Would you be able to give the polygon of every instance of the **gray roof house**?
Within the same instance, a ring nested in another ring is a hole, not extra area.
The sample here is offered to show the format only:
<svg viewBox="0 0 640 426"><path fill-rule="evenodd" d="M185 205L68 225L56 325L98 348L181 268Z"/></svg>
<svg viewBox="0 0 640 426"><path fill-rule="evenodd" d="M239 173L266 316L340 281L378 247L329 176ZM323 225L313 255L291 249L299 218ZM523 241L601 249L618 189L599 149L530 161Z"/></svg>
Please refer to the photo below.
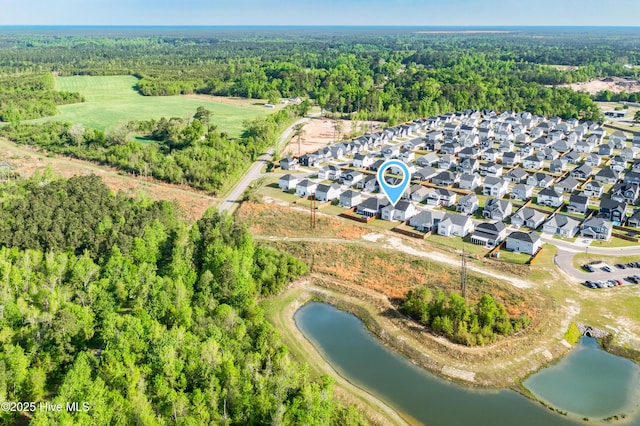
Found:
<svg viewBox="0 0 640 426"><path fill-rule="evenodd" d="M529 176L529 174L522 168L518 167L518 168L513 169L508 172L504 175L504 179L510 182L517 183L521 183L526 182Z"/></svg>
<svg viewBox="0 0 640 426"><path fill-rule="evenodd" d="M603 218L615 223L623 223L626 221L627 211L627 204L624 202L611 199L602 198L600 201L599 210L597 217Z"/></svg>
<svg viewBox="0 0 640 426"><path fill-rule="evenodd" d="M602 194L604 190L604 186L600 183L593 180L590 180L590 181L586 183L584 189L584 193L586 196L593 197L600 197Z"/></svg>
<svg viewBox="0 0 640 426"><path fill-rule="evenodd" d="M543 232L567 238L572 238L579 230L581 222L577 219L569 216L554 214L543 226Z"/></svg>
<svg viewBox="0 0 640 426"><path fill-rule="evenodd" d="M599 240L608 240L611 238L613 227L612 223L601 218L593 217L584 221L581 227L581 237Z"/></svg>
<svg viewBox="0 0 640 426"><path fill-rule="evenodd" d="M412 174L411 178L412 180L423 181L427 181L431 179L439 173L437 170L430 166L426 166L419 169L415 172Z"/></svg>
<svg viewBox="0 0 640 426"><path fill-rule="evenodd" d="M552 173L559 173L563 172L566 168L566 162L561 160L562 159L557 159L550 162L549 171Z"/></svg>
<svg viewBox="0 0 640 426"><path fill-rule="evenodd" d="M574 169L570 172L570 176L579 179L586 179L593 174L593 168L586 164L584 164Z"/></svg>
<svg viewBox="0 0 640 426"><path fill-rule="evenodd" d="M487 219L496 220L500 220L502 221L511 216L513 209L513 205L510 201L506 200L502 200L494 198L489 198L486 202L483 211L483 217Z"/></svg>
<svg viewBox="0 0 640 426"><path fill-rule="evenodd" d="M510 194L510 198L517 200L525 201L531 198L533 194L534 187L529 185L523 184L516 184L511 190Z"/></svg>
<svg viewBox="0 0 640 426"><path fill-rule="evenodd" d="M438 223L443 219L446 214L445 212L434 210L424 210L409 219L409 225L415 228L420 231L425 232L430 232L437 229Z"/></svg>
<svg viewBox="0 0 640 426"><path fill-rule="evenodd" d="M480 166L480 175L485 176L498 177L502 176L503 172L503 167L502 165L491 162L490 162Z"/></svg>
<svg viewBox="0 0 640 426"><path fill-rule="evenodd" d="M527 180L527 184L533 186L542 188L546 188L550 187L553 182L554 178L548 174L540 172L532 173Z"/></svg>
<svg viewBox="0 0 640 426"><path fill-rule="evenodd" d="M498 221L493 223L482 223L477 225L471 237L471 241L473 244L482 245L490 248L498 245L506 238L506 225L502 222Z"/></svg>
<svg viewBox="0 0 640 426"><path fill-rule="evenodd" d="M607 184L613 184L617 182L619 178L620 174L616 171L608 167L602 169L595 175L594 179L599 182Z"/></svg>
<svg viewBox="0 0 640 426"><path fill-rule="evenodd" d="M554 185L554 189L560 192L572 192L576 190L580 184L576 179L569 176Z"/></svg>
<svg viewBox="0 0 640 426"><path fill-rule="evenodd" d="M501 178L493 177L489 176L485 178L483 189L483 195L486 195L499 198L503 197L507 193L508 189L508 185L507 181Z"/></svg>
<svg viewBox="0 0 640 426"><path fill-rule="evenodd" d="M341 192L342 192L341 187L336 183L331 184L319 184L316 189L316 199L321 202L326 202L331 201L338 198Z"/></svg>
<svg viewBox="0 0 640 426"><path fill-rule="evenodd" d="M394 207L391 203L387 205L381 209L381 218L385 220L392 221L407 221L416 214L416 209L415 204L409 201L399 201Z"/></svg>
<svg viewBox="0 0 640 426"><path fill-rule="evenodd" d="M434 152L430 152L418 158L416 161L417 165L423 167L428 166L432 166L438 162L439 158Z"/></svg>
<svg viewBox="0 0 640 426"><path fill-rule="evenodd" d="M459 181L459 188L467 190L474 190L479 187L482 181L481 177L477 174L462 174Z"/></svg>
<svg viewBox="0 0 640 426"><path fill-rule="evenodd" d="M348 190L340 194L339 202L339 206L347 208L352 208L356 206L362 202L362 193L358 191Z"/></svg>
<svg viewBox="0 0 640 426"><path fill-rule="evenodd" d="M380 199L376 197L371 197L360 203L356 208L356 212L363 216L372 217L379 216L383 207L387 206L390 203L385 199Z"/></svg>
<svg viewBox="0 0 640 426"><path fill-rule="evenodd" d="M534 155L530 155L524 158L522 163L524 168L537 170L542 168L543 164L543 160Z"/></svg>
<svg viewBox="0 0 640 426"><path fill-rule="evenodd" d="M455 192L442 188L437 188L429 193L427 197L427 204L441 206L450 207L456 204L457 195Z"/></svg>
<svg viewBox="0 0 640 426"><path fill-rule="evenodd" d="M473 222L469 216L448 213L444 217L438 224L438 235L464 237L473 231Z"/></svg>
<svg viewBox="0 0 640 426"><path fill-rule="evenodd" d="M564 195L555 191L554 189L548 188L544 188L537 194L537 198L536 202L537 204L551 207L558 207L563 204L564 199Z"/></svg>
<svg viewBox="0 0 640 426"><path fill-rule="evenodd" d="M297 160L297 158L288 157L290 158L285 158L280 160L280 167L284 170L294 170L299 168L298 158Z"/></svg>
<svg viewBox="0 0 640 426"><path fill-rule="evenodd" d="M464 196L458 201L456 211L460 213L468 215L472 215L479 207L479 201L476 195L472 193Z"/></svg>
<svg viewBox="0 0 640 426"><path fill-rule="evenodd" d="M630 204L635 204L638 199L639 195L640 188L640 184L636 183L619 183L614 185L611 191L611 197L613 200L626 202Z"/></svg>
<svg viewBox="0 0 640 426"><path fill-rule="evenodd" d="M377 179L377 177L372 175L368 175L361 180L356 183L356 188L361 189L364 191L369 192L373 192L379 189L379 185Z"/></svg>
<svg viewBox="0 0 640 426"><path fill-rule="evenodd" d="M576 194L572 194L569 198L569 202L567 206L567 210L568 212L584 214L588 211L588 207L589 201L588 197L581 195Z"/></svg>
<svg viewBox="0 0 640 426"><path fill-rule="evenodd" d="M505 152L502 157L502 164L506 167L511 167L520 163L521 159L519 153L515 152Z"/></svg>
<svg viewBox="0 0 640 426"><path fill-rule="evenodd" d="M435 190L423 186L419 186L421 187L417 189L412 192L410 196L411 201L418 203L423 202L424 202L428 199L428 195Z"/></svg>
<svg viewBox="0 0 640 426"><path fill-rule="evenodd" d="M456 174L448 171L443 171L432 178L432 183L438 186L446 187L452 185L456 182Z"/></svg>
<svg viewBox="0 0 640 426"><path fill-rule="evenodd" d="M342 183L348 186L353 186L355 185L364 178L364 174L361 172L353 170L346 170L342 175Z"/></svg>
<svg viewBox="0 0 640 426"><path fill-rule="evenodd" d="M527 207L523 207L511 216L511 224L515 226L524 226L534 230L536 229L546 220L547 216L543 213L538 210L531 208Z"/></svg>
<svg viewBox="0 0 640 426"><path fill-rule="evenodd" d="M296 194L300 197L306 197L315 194L318 184L315 182L308 179L301 180L296 186Z"/></svg>
<svg viewBox="0 0 640 426"><path fill-rule="evenodd" d="M289 174L288 174L281 176L279 179L279 188L285 191L287 191L295 189L299 181L299 177Z"/></svg>
<svg viewBox="0 0 640 426"><path fill-rule="evenodd" d="M628 219L627 221L627 225L633 227L640 228L640 209L636 209L633 213Z"/></svg>
<svg viewBox="0 0 640 426"><path fill-rule="evenodd" d="M506 248L511 251L533 255L539 251L542 245L542 241L539 235L533 231L528 233L524 232L516 231L508 235L506 239Z"/></svg>

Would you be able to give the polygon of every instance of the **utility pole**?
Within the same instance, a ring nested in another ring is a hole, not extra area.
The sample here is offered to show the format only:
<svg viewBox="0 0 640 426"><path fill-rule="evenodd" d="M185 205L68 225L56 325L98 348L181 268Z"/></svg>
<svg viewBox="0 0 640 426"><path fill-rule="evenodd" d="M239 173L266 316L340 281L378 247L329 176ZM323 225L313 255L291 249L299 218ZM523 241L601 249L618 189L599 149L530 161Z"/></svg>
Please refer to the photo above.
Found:
<svg viewBox="0 0 640 426"><path fill-rule="evenodd" d="M461 262L461 293L466 303L467 300L467 272L466 259L466 255L464 247L464 241L463 244Z"/></svg>

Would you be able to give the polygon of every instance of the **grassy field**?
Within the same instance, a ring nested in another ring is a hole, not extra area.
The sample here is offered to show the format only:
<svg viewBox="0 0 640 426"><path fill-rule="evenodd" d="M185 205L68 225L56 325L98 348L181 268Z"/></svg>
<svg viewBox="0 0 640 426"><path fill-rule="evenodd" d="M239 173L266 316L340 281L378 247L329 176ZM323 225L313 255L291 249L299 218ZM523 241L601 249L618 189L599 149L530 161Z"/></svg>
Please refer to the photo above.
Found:
<svg viewBox="0 0 640 426"><path fill-rule="evenodd" d="M199 99L183 96L172 96L154 97L142 96L134 89L137 79L132 76L75 76L73 77L56 77L56 90L80 92L87 101L83 103L59 106L58 115L25 122L64 121L83 124L87 128L105 129L116 124L134 120L192 116L200 105L213 112L211 122L230 135L236 137L241 135L243 121L261 116L265 116L275 110L265 108L261 105L253 105L249 103L245 105L224 103L213 98Z"/></svg>

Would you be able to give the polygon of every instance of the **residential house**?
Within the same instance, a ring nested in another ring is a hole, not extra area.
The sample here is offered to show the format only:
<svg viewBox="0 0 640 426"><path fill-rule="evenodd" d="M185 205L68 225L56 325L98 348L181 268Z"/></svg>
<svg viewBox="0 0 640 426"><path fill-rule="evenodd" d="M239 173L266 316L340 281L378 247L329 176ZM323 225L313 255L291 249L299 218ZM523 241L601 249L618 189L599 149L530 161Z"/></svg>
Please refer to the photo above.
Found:
<svg viewBox="0 0 640 426"><path fill-rule="evenodd" d="M586 164L584 164L580 166L575 168L570 172L570 176L575 178L578 179L583 179L583 180L588 178L593 174L593 170L592 167Z"/></svg>
<svg viewBox="0 0 640 426"><path fill-rule="evenodd" d="M557 183L553 186L556 191L561 192L566 192L570 193L576 190L580 184L575 178L569 176L563 179Z"/></svg>
<svg viewBox="0 0 640 426"><path fill-rule="evenodd" d="M609 136L609 141L613 143L616 147L616 149L621 149L626 143L626 141L628 137L625 133L619 130L617 130Z"/></svg>
<svg viewBox="0 0 640 426"><path fill-rule="evenodd" d="M316 199L321 202L328 202L337 199L342 191L341 192L341 187L336 183L331 184L319 184L316 189Z"/></svg>
<svg viewBox="0 0 640 426"><path fill-rule="evenodd" d="M428 199L428 195L435 190L419 185L415 185L420 187L414 190L413 190L410 196L411 201L418 203L423 202L424 202Z"/></svg>
<svg viewBox="0 0 640 426"><path fill-rule="evenodd" d="M315 194L318 184L315 182L308 179L301 180L296 186L296 195L300 197L307 197Z"/></svg>
<svg viewBox="0 0 640 426"><path fill-rule="evenodd" d="M440 154L451 155L455 155L461 150L461 146L453 143L454 142L445 142L441 147L439 152Z"/></svg>
<svg viewBox="0 0 640 426"><path fill-rule="evenodd" d="M326 166L322 167L318 170L318 178L324 180L339 180L342 175L342 171L339 166L331 165Z"/></svg>
<svg viewBox="0 0 640 426"><path fill-rule="evenodd" d="M611 167L607 167L602 169L595 175L594 179L599 182L606 184L613 184L617 182L619 178L620 174L616 171L610 168Z"/></svg>
<svg viewBox="0 0 640 426"><path fill-rule="evenodd" d="M630 161L634 160L638 156L638 152L640 152L640 149L633 147L629 148L629 147L622 149L620 155L625 161Z"/></svg>
<svg viewBox="0 0 640 426"><path fill-rule="evenodd" d="M438 162L438 168L441 169L446 170L450 169L455 168L457 163L457 159L453 156L449 155L445 155L441 157L440 158Z"/></svg>
<svg viewBox="0 0 640 426"><path fill-rule="evenodd" d="M584 189L584 193L586 196L593 197L598 197L598 198L602 196L604 190L604 186L600 183L596 181L592 180L589 181L589 182L585 184Z"/></svg>
<svg viewBox="0 0 640 426"><path fill-rule="evenodd" d="M534 230L536 229L546 220L547 216L543 213L538 210L531 208L527 207L523 207L511 216L511 225L520 227L524 226Z"/></svg>
<svg viewBox="0 0 640 426"><path fill-rule="evenodd" d="M610 142L600 145L598 148L598 154L604 156L610 156L613 154L614 148L614 144Z"/></svg>
<svg viewBox="0 0 640 426"><path fill-rule="evenodd" d="M613 186L611 193L611 199L618 201L623 201L630 204L635 204L639 196L640 184L636 183L618 183Z"/></svg>
<svg viewBox="0 0 640 426"><path fill-rule="evenodd" d="M444 187L453 185L456 181L457 174L447 171L443 171L438 174L432 178L432 183L438 186Z"/></svg>
<svg viewBox="0 0 640 426"><path fill-rule="evenodd" d="M438 174L438 171L432 167L428 166L421 168L414 173L412 174L411 179L423 182L424 181L428 181Z"/></svg>
<svg viewBox="0 0 640 426"><path fill-rule="evenodd" d="M510 198L517 200L525 201L529 200L532 196L534 187L529 185L523 184L516 184L511 190L510 194Z"/></svg>
<svg viewBox="0 0 640 426"><path fill-rule="evenodd" d="M502 163L504 167L512 167L520 163L521 159L520 158L520 154L516 152L505 152L502 157Z"/></svg>
<svg viewBox="0 0 640 426"><path fill-rule="evenodd" d="M537 201L536 199L537 204L552 207L558 207L563 204L564 199L564 195L555 191L554 189L548 188L543 188L537 195Z"/></svg>
<svg viewBox="0 0 640 426"><path fill-rule="evenodd" d="M635 147L640 148L640 133L635 133L632 138L632 147Z"/></svg>
<svg viewBox="0 0 640 426"><path fill-rule="evenodd" d="M529 232L525 232L515 231L508 235L506 239L506 248L510 251L532 255L536 254L541 249L542 241L539 235L535 231Z"/></svg>
<svg viewBox="0 0 640 426"><path fill-rule="evenodd" d="M297 158L289 157L280 160L280 166L282 170L295 170L299 168L299 163Z"/></svg>
<svg viewBox="0 0 640 426"><path fill-rule="evenodd" d="M489 198L486 202L482 212L484 218L494 220L499 220L503 221L507 218L512 215L513 209L513 204L507 200L503 200L495 198Z"/></svg>
<svg viewBox="0 0 640 426"><path fill-rule="evenodd" d="M380 215L382 209L389 204L388 200L375 197L370 197L357 205L356 210L357 213L363 216L370 217L375 217Z"/></svg>
<svg viewBox="0 0 640 426"><path fill-rule="evenodd" d="M356 183L356 188L360 189L366 192L373 192L377 190L379 190L379 185L377 179L377 177L372 175L368 175L363 179L361 180Z"/></svg>
<svg viewBox="0 0 640 426"><path fill-rule="evenodd" d="M319 167L321 160L319 156L315 154L306 154L301 156L300 156L298 160L300 165L306 167Z"/></svg>
<svg viewBox="0 0 640 426"><path fill-rule="evenodd" d="M572 194L569 198L569 202L567 206L567 211L574 213L587 214L588 208L589 200L587 196L575 194Z"/></svg>
<svg viewBox="0 0 640 426"><path fill-rule="evenodd" d="M522 164L525 169L532 169L537 170L542 169L543 165L543 160L534 155L530 155L526 157L523 160Z"/></svg>
<svg viewBox="0 0 640 426"><path fill-rule="evenodd" d="M366 168L370 166L374 163L375 159L374 157L368 154L364 154L356 153L353 158L352 165L357 168Z"/></svg>
<svg viewBox="0 0 640 426"><path fill-rule="evenodd" d="M479 151L477 148L473 147L465 147L458 153L458 157L461 159L476 159L479 155Z"/></svg>
<svg viewBox="0 0 640 426"><path fill-rule="evenodd" d="M627 173L626 173L623 180L626 183L640 183L640 172L632 171Z"/></svg>
<svg viewBox="0 0 640 426"><path fill-rule="evenodd" d="M615 156L611 159L610 168L617 172L621 172L626 169L627 163L626 165L626 160L624 159L620 156Z"/></svg>
<svg viewBox="0 0 640 426"><path fill-rule="evenodd" d="M502 222L498 221L493 223L482 223L476 226L471 238L471 242L474 244L481 245L490 248L497 246L506 238L506 225Z"/></svg>
<svg viewBox="0 0 640 426"><path fill-rule="evenodd" d="M573 147L574 144L570 142L567 140L562 139L554 142L551 147L553 151L560 152L565 152L570 151Z"/></svg>
<svg viewBox="0 0 640 426"><path fill-rule="evenodd" d="M369 170L376 171L385 163L385 161L384 159L380 159L375 161L368 167Z"/></svg>
<svg viewBox="0 0 640 426"><path fill-rule="evenodd" d="M392 146L386 146L382 148L380 152L385 159L391 159L399 157L400 153L400 150L401 146L399 145L394 145Z"/></svg>
<svg viewBox="0 0 640 426"><path fill-rule="evenodd" d="M610 222L601 218L596 217L592 217L584 221L581 227L581 237L586 238L597 240L609 240L611 237L613 228L613 224Z"/></svg>
<svg viewBox="0 0 640 426"><path fill-rule="evenodd" d="M503 166L492 162L489 162L479 167L481 168L479 169L481 177L482 176L498 177L502 176L503 170Z"/></svg>
<svg viewBox="0 0 640 426"><path fill-rule="evenodd" d="M627 225L631 227L640 228L640 209L636 209L631 216L632 217L629 217L627 221Z"/></svg>
<svg viewBox="0 0 640 426"><path fill-rule="evenodd" d="M479 187L482 181L481 177L477 174L461 174L459 182L459 188L467 190L474 190Z"/></svg>
<svg viewBox="0 0 640 426"><path fill-rule="evenodd" d="M490 148L481 153L481 157L484 161L488 161L493 162L497 161L501 158L502 154L502 153L494 148Z"/></svg>
<svg viewBox="0 0 640 426"><path fill-rule="evenodd" d="M566 168L566 161L562 161L561 159L558 159L551 161L549 167L549 172L552 173L562 173Z"/></svg>
<svg viewBox="0 0 640 426"><path fill-rule="evenodd" d="M627 214L627 205L625 202L602 198L599 205L599 211L597 217L603 218L608 220L612 222L620 224L625 222Z"/></svg>
<svg viewBox="0 0 640 426"><path fill-rule="evenodd" d="M485 178L483 188L483 195L486 195L499 198L503 197L508 191L508 185L507 181L501 178L493 177L489 176Z"/></svg>
<svg viewBox="0 0 640 426"><path fill-rule="evenodd" d="M533 147L529 144L525 144L527 145L523 145L519 146L517 151L520 155L522 159L533 154ZM537 156L535 159L536 159L537 162Z"/></svg>
<svg viewBox="0 0 640 426"><path fill-rule="evenodd" d="M527 184L533 186L542 188L546 188L551 186L553 182L554 178L547 174L540 172L532 173L527 180Z"/></svg>
<svg viewBox="0 0 640 426"><path fill-rule="evenodd" d="M521 183L526 182L529 177L529 174L522 168L516 168L511 170L505 174L504 179L509 182L516 183Z"/></svg>
<svg viewBox="0 0 640 426"><path fill-rule="evenodd" d="M473 231L473 222L469 216L454 214L446 214L443 219L439 222L437 227L439 235L463 237L463 238Z"/></svg>
<svg viewBox="0 0 640 426"><path fill-rule="evenodd" d="M477 171L479 170L479 163L477 159L473 159L468 158L461 160L457 167L457 171L463 173L469 174L473 174Z"/></svg>
<svg viewBox="0 0 640 426"><path fill-rule="evenodd" d="M416 214L416 209L415 204L409 201L400 201L394 206L389 204L381 209L381 218L385 220L392 221L407 221Z"/></svg>
<svg viewBox="0 0 640 426"><path fill-rule="evenodd" d="M585 160L584 164L588 165L592 167L598 167L602 161L602 157L599 155L594 153L590 153L585 159Z"/></svg>
<svg viewBox="0 0 640 426"><path fill-rule="evenodd" d="M409 219L409 225L420 231L425 232L430 232L437 229L439 222L443 219L446 214L445 212L433 210L424 210Z"/></svg>
<svg viewBox="0 0 640 426"><path fill-rule="evenodd" d="M548 139L543 137L538 137L531 142L531 146L535 149L537 150L541 150L550 146L551 142L552 141Z"/></svg>
<svg viewBox="0 0 640 426"><path fill-rule="evenodd" d="M287 191L295 189L299 181L299 177L289 174L288 174L281 176L279 179L279 188L285 191Z"/></svg>
<svg viewBox="0 0 640 426"><path fill-rule="evenodd" d="M439 159L439 157L434 152L430 152L420 157L416 160L417 165L421 167L431 166L437 163Z"/></svg>
<svg viewBox="0 0 640 426"><path fill-rule="evenodd" d="M580 153L591 153L595 147L585 141L580 141L575 144L574 148L575 152Z"/></svg>
<svg viewBox="0 0 640 426"><path fill-rule="evenodd" d="M458 201L456 211L463 214L470 215L474 214L479 207L479 201L476 195L472 193L464 196Z"/></svg>
<svg viewBox="0 0 640 426"><path fill-rule="evenodd" d="M349 186L353 186L355 185L364 178L364 174L361 172L353 170L346 170L342 175L342 181L345 185Z"/></svg>
<svg viewBox="0 0 640 426"><path fill-rule="evenodd" d="M556 235L567 238L573 238L579 230L581 222L577 219L569 216L555 214L544 223L543 228L543 232L546 233Z"/></svg>
<svg viewBox="0 0 640 426"><path fill-rule="evenodd" d="M455 192L442 188L437 188L428 194L427 199L427 204L430 205L450 207L456 204L457 195Z"/></svg>
<svg viewBox="0 0 640 426"><path fill-rule="evenodd" d="M347 208L352 208L356 206L362 202L362 193L358 191L348 190L340 194L339 202L339 206Z"/></svg>
<svg viewBox="0 0 640 426"><path fill-rule="evenodd" d="M571 151L563 156L561 160L565 160L569 163L572 164L576 164L580 161L581 157L579 153L575 151Z"/></svg>

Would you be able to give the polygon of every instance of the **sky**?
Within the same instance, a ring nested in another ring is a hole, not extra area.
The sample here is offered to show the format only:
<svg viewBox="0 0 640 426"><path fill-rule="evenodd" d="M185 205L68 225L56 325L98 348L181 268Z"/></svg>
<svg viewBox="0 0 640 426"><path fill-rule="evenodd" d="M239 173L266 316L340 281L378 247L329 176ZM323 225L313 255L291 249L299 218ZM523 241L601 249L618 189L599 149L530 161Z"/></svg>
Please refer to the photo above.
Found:
<svg viewBox="0 0 640 426"><path fill-rule="evenodd" d="M640 26L640 0L449 0L33 0L0 0L0 25L367 25L454 26Z"/></svg>

